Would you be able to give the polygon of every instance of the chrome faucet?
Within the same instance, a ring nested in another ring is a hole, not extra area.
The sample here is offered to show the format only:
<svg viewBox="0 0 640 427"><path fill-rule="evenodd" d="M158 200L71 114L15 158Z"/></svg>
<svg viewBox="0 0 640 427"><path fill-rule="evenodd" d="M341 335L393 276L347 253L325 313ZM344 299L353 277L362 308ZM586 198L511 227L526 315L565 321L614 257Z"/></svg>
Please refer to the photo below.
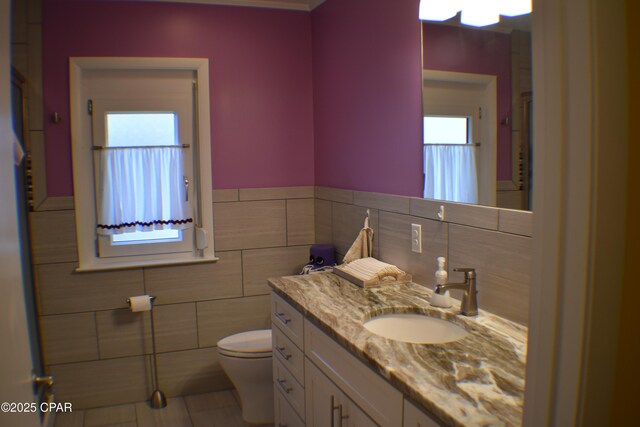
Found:
<svg viewBox="0 0 640 427"><path fill-rule="evenodd" d="M476 283L476 273L474 268L455 268L455 272L465 272L465 282L459 283L448 283L440 285L436 285L434 288L435 294L443 294L447 291L453 289L459 289L464 291L460 307L461 314L467 316L474 316L478 314L477 294Z"/></svg>

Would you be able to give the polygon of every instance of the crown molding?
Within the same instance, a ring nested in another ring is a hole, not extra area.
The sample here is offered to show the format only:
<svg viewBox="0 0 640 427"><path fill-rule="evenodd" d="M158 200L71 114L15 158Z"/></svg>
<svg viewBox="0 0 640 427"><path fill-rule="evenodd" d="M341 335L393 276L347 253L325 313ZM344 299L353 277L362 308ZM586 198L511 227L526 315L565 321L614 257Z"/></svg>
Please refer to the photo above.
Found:
<svg viewBox="0 0 640 427"><path fill-rule="evenodd" d="M178 3L183 3L217 5L264 8L275 9L297 10L304 11L311 11L326 0L139 0L142 1L154 1Z"/></svg>

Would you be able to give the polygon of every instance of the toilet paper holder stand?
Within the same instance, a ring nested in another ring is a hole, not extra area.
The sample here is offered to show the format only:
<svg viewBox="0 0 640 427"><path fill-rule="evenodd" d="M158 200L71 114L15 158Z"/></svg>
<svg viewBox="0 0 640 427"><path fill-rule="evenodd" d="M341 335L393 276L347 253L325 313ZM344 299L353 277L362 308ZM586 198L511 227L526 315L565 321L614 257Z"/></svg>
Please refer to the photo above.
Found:
<svg viewBox="0 0 640 427"><path fill-rule="evenodd" d="M151 311L150 315L151 319L151 334L153 358L154 378L155 388L149 400L150 408L157 409L161 409L167 406L167 399L163 391L159 389L158 378L157 359L155 337L155 331L153 307L156 297L151 295L149 298L151 302ZM131 307L131 298L126 299L127 304Z"/></svg>

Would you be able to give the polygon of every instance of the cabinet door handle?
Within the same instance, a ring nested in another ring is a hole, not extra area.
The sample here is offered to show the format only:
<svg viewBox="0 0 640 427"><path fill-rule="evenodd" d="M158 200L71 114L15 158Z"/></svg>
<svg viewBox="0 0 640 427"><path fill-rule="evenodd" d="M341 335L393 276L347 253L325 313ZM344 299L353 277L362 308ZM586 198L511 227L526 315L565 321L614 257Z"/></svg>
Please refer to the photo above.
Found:
<svg viewBox="0 0 640 427"><path fill-rule="evenodd" d="M285 313L275 312L275 315L282 323L287 324L292 320L285 317Z"/></svg>
<svg viewBox="0 0 640 427"><path fill-rule="evenodd" d="M281 379L277 379L277 381L280 386L286 394L289 394L292 390L292 388L287 386L286 381L287 380Z"/></svg>
<svg viewBox="0 0 640 427"><path fill-rule="evenodd" d="M276 346L276 349L281 356L287 360L288 360L293 356L290 354L285 353L285 348L284 346L280 347Z"/></svg>
<svg viewBox="0 0 640 427"><path fill-rule="evenodd" d="M342 427L343 423L343 420L345 420L349 418L349 415L343 415L343 406L344 405L340 404L338 409L339 413L338 412L340 423L340 427Z"/></svg>
<svg viewBox="0 0 640 427"><path fill-rule="evenodd" d="M335 406L335 398L332 394L331 398L330 413L331 424L330 422L330 426L332 427L335 427L335 420L334 413L337 408L338 410L338 406Z"/></svg>

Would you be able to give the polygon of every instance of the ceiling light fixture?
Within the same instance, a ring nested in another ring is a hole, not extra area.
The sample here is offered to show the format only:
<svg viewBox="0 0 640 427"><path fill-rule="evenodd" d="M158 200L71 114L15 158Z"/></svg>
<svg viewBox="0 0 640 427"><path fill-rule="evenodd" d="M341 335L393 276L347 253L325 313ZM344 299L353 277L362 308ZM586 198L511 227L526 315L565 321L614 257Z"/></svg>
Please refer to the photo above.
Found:
<svg viewBox="0 0 640 427"><path fill-rule="evenodd" d="M461 9L461 4L460 0L421 0L419 7L419 20L444 21L454 17Z"/></svg>
<svg viewBox="0 0 640 427"><path fill-rule="evenodd" d="M532 0L502 0L500 4L500 14L504 16L509 16L509 17L522 15L532 13Z"/></svg>
<svg viewBox="0 0 640 427"><path fill-rule="evenodd" d="M531 13L532 9L532 0L420 0L419 9L419 19L433 21L445 21L454 17L458 12L462 11L460 20L462 24L479 27L496 24L500 19L500 15L511 17Z"/></svg>
<svg viewBox="0 0 640 427"><path fill-rule="evenodd" d="M498 0L464 0L461 16L460 20L462 24L479 27L495 24L499 22L500 16L498 8Z"/></svg>

